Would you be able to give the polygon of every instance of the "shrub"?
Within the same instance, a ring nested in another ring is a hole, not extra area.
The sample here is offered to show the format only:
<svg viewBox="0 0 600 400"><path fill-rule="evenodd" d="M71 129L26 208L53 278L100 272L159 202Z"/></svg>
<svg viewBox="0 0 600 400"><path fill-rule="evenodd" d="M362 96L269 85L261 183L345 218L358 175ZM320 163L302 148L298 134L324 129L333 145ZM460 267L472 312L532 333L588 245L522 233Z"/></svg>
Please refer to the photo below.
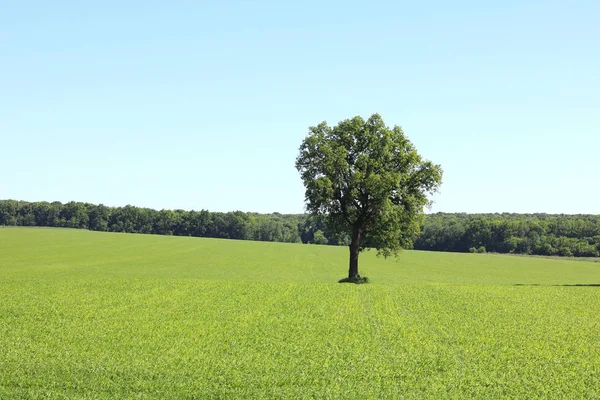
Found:
<svg viewBox="0 0 600 400"><path fill-rule="evenodd" d="M314 234L314 244L326 244L328 243L328 239L326 238L324 234L321 230L317 230Z"/></svg>

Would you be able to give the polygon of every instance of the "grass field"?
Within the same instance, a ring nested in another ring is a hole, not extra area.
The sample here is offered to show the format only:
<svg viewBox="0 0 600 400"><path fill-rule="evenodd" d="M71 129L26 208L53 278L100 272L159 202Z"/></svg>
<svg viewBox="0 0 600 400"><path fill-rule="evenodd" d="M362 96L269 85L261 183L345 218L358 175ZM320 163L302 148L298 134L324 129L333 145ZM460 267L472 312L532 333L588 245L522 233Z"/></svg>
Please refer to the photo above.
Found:
<svg viewBox="0 0 600 400"><path fill-rule="evenodd" d="M372 251L360 255L361 274L371 277L368 285L336 284L346 274L347 248L108 233L48 228L0 228L0 399L84 399L325 398L481 398L600 398L600 263L481 254L405 252L397 259L378 259Z"/></svg>

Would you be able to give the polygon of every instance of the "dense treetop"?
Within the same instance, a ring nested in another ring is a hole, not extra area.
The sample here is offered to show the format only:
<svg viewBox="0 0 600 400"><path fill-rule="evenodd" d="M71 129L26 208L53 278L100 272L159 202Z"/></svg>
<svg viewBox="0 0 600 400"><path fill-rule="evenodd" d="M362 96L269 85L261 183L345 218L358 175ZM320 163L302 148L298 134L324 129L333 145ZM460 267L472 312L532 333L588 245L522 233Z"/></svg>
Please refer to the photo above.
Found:
<svg viewBox="0 0 600 400"><path fill-rule="evenodd" d="M427 195L435 192L441 183L442 173L441 167L423 159L399 126L388 127L379 114L373 114L366 120L359 116L341 121L336 126L330 126L325 122L309 128L309 132L300 147L296 165L306 189L305 194L306 206L312 217L323 217L332 231L350 236L348 281L359 281L358 260L360 250L365 247L376 248L379 254L386 256L397 253L400 249L412 246L412 240L419 232L424 208L429 202Z"/></svg>

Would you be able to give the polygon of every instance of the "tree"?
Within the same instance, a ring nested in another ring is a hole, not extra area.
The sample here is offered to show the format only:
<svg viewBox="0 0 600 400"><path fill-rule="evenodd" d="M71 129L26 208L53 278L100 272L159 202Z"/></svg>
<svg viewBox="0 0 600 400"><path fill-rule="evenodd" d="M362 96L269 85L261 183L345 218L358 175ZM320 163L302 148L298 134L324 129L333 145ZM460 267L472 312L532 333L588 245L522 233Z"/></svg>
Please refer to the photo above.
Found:
<svg viewBox="0 0 600 400"><path fill-rule="evenodd" d="M95 205L91 205L91 204L87 206L89 218L89 229L97 231L108 231L108 222L111 209L103 204Z"/></svg>
<svg viewBox="0 0 600 400"><path fill-rule="evenodd" d="M84 203L71 201L63 206L60 216L65 222L65 227L74 228L84 229L88 228L89 220L88 212Z"/></svg>
<svg viewBox="0 0 600 400"><path fill-rule="evenodd" d="M5 200L0 203L0 225L5 225L7 226L16 225L17 221L17 217L18 211L20 206L18 201L13 200Z"/></svg>
<svg viewBox="0 0 600 400"><path fill-rule="evenodd" d="M179 215L172 210L163 209L156 213L154 223L153 229L153 233L157 234L166 235L172 235L175 228L179 222Z"/></svg>
<svg viewBox="0 0 600 400"><path fill-rule="evenodd" d="M386 257L412 245L412 240L419 232L424 207L430 203L426 195L436 191L441 183L442 173L441 167L421 158L400 127L388 128L379 114L374 114L366 121L359 116L339 122L337 126L331 127L325 122L309 128L309 133L300 146L296 166L306 187L305 198L307 211L311 214L325 216L328 226L333 232L350 234L348 282L361 280L358 270L358 257L365 244L378 250L378 254Z"/></svg>
<svg viewBox="0 0 600 400"><path fill-rule="evenodd" d="M321 245L329 243L327 239L321 230L317 230L314 234L314 244L315 244Z"/></svg>

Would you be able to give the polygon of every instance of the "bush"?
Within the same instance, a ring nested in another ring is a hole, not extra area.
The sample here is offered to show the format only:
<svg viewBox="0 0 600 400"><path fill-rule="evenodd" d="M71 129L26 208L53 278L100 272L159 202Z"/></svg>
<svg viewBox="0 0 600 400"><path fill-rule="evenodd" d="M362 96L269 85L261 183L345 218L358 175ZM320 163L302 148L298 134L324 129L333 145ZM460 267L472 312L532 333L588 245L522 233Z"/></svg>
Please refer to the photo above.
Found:
<svg viewBox="0 0 600 400"><path fill-rule="evenodd" d="M573 255L572 251L568 248L567 247L563 247L558 249L558 255L563 256L570 257L574 256Z"/></svg>
<svg viewBox="0 0 600 400"><path fill-rule="evenodd" d="M326 244L328 243L328 239L326 238L324 234L321 230L317 230L314 234L314 244Z"/></svg>

